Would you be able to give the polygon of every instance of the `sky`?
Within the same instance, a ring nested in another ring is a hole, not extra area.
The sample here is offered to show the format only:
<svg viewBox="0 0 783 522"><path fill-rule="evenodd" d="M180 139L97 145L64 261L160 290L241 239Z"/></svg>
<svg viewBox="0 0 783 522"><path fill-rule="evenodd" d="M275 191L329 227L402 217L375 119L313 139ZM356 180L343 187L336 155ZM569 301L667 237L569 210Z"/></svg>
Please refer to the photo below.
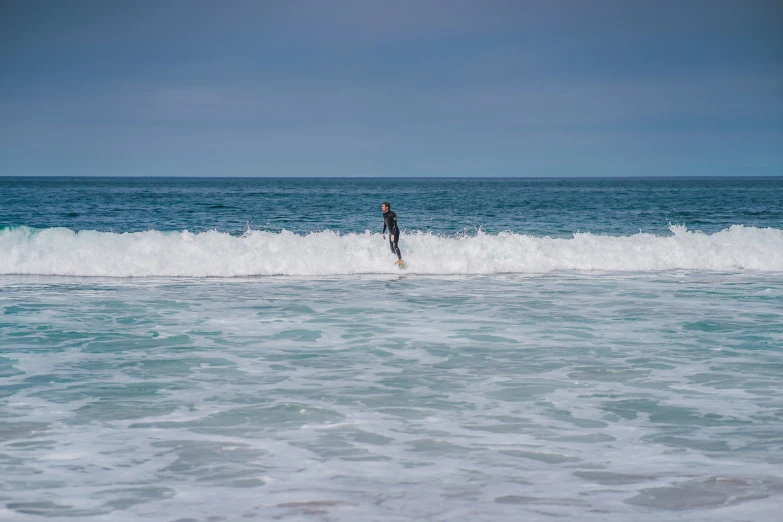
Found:
<svg viewBox="0 0 783 522"><path fill-rule="evenodd" d="M780 0L534 1L281 0L235 1L73 1L0 0L0 175L169 176L756 176L783 175L783 4Z"/></svg>

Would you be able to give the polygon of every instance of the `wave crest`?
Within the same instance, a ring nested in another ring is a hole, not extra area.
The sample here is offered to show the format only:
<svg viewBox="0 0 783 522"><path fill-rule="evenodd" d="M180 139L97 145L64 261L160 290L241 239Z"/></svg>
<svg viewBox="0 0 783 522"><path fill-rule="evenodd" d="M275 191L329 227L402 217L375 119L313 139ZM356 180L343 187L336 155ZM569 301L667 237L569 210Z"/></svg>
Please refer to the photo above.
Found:
<svg viewBox="0 0 783 522"><path fill-rule="evenodd" d="M318 276L399 272L393 265L395 258L378 233L341 234L326 230L302 235L286 232L249 231L240 237L214 231L200 233L151 231L131 233L84 231L77 232L64 228L36 230L26 227L0 229L0 274L131 277L160 276L203 277L263 276L276 275ZM560 270L649 271L684 269L719 271L748 270L783 272L783 230L735 225L714 234L692 232L681 226L671 226L672 237L643 233L627 236L613 236L579 233L572 238L537 237L507 232L496 234L480 233L472 236L448 237L419 232L403 235L400 242L408 273L447 274L540 273Z"/></svg>

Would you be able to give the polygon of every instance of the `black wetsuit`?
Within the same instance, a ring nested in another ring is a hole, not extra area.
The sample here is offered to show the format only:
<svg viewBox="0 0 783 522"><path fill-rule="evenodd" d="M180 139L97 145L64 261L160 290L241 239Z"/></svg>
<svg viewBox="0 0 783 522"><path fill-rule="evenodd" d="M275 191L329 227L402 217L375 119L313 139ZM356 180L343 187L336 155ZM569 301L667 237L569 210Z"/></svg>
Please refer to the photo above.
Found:
<svg viewBox="0 0 783 522"><path fill-rule="evenodd" d="M383 213L384 222L383 233L385 233L388 227L390 236L389 237L391 251L397 255L398 259L401 259L401 254L398 245L399 237L400 233L397 224L397 217L395 213L390 210L387 212Z"/></svg>

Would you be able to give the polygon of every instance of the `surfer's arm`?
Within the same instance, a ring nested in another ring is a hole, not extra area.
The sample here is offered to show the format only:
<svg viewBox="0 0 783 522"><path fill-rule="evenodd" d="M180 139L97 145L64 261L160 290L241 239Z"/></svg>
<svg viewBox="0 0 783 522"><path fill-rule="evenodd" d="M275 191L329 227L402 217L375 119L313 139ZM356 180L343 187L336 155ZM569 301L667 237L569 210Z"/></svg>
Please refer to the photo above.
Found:
<svg viewBox="0 0 783 522"><path fill-rule="evenodd" d="M382 234L386 235L385 234L387 227L386 220L384 220L384 222ZM391 234L391 229L390 232Z"/></svg>

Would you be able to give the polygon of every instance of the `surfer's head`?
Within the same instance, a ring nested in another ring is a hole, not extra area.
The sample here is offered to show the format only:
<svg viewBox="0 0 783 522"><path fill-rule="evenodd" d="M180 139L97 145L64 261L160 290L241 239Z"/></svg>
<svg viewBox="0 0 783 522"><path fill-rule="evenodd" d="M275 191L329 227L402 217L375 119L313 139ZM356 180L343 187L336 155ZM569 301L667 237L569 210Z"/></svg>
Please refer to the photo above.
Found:
<svg viewBox="0 0 783 522"><path fill-rule="evenodd" d="M390 209L390 203L388 202L383 202L382 205L382 211L384 212L388 212Z"/></svg>

